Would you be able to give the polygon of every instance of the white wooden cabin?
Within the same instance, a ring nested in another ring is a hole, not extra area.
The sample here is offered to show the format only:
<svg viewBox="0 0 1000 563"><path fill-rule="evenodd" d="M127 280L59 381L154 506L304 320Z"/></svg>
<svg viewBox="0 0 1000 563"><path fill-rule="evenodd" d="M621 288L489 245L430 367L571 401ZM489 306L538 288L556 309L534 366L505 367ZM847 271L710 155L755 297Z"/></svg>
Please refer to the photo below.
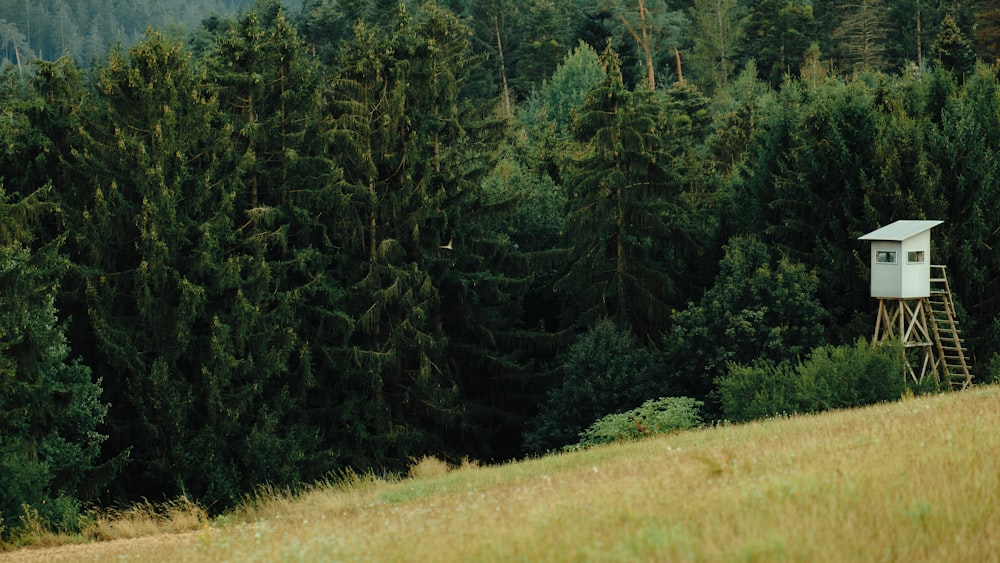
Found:
<svg viewBox="0 0 1000 563"><path fill-rule="evenodd" d="M931 264L930 229L944 222L937 220L900 220L864 235L858 239L871 241L871 297L882 299L905 299L930 297L930 268Z"/></svg>

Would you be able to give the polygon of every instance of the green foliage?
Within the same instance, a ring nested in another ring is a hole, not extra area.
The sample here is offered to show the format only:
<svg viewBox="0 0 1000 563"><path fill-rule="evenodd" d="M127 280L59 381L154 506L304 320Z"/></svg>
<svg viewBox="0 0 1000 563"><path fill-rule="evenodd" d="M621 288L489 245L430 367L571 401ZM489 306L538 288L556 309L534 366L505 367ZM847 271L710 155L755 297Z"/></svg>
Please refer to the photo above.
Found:
<svg viewBox="0 0 1000 563"><path fill-rule="evenodd" d="M760 361L751 365L731 364L728 372L717 381L723 416L730 421L744 421L785 414L818 412L831 409L855 407L885 401L897 400L906 389L903 377L902 346L898 343L874 347L862 338L853 345L820 347L813 351L805 361L794 364L787 362L777 363Z"/></svg>
<svg viewBox="0 0 1000 563"><path fill-rule="evenodd" d="M816 299L818 279L802 265L784 257L776 259L757 236L731 238L714 284L699 302L673 314L673 327L664 337L664 354L673 374L673 383L683 393L705 398L712 389L714 380L727 372L731 363L748 364L759 361L775 364L793 360L825 342L825 325L829 316Z"/></svg>
<svg viewBox="0 0 1000 563"><path fill-rule="evenodd" d="M83 0L75 1L57 0L44 4L25 4L16 0L1 0L0 13L4 14L0 28L0 47L5 47L0 61L22 66L36 58L51 61L66 55L78 63L89 64L102 58L110 47L118 43L130 46L139 42L149 28L168 30L177 35L194 29L202 19L215 14L234 14L252 4L252 0L175 0L171 2L118 2L111 0ZM299 0L285 1L287 5L299 5ZM6 48L9 41L16 50Z"/></svg>
<svg viewBox="0 0 1000 563"><path fill-rule="evenodd" d="M562 366L562 384L550 392L525 437L525 445L530 451L541 452L560 448L577 440L579 433L594 421L610 413L620 412L649 399L664 394L655 355L638 341L627 329L619 328L610 320L604 319L599 321L575 343L571 347Z"/></svg>
<svg viewBox="0 0 1000 563"><path fill-rule="evenodd" d="M744 58L756 60L758 72L761 79L776 87L781 84L784 76L788 75L795 76L803 63L806 50L813 40L813 14L812 3L799 0L766 0L750 4L744 24L744 40L740 46L740 53Z"/></svg>
<svg viewBox="0 0 1000 563"><path fill-rule="evenodd" d="M692 43L690 59L691 64L687 71L706 92L713 93L722 89L736 76L736 52L743 34L743 14L746 8L737 0L694 0L689 10L692 23L690 32Z"/></svg>
<svg viewBox="0 0 1000 563"><path fill-rule="evenodd" d="M1000 382L1000 354L994 354L985 365L981 369L981 375L979 375L979 382L987 384L994 384Z"/></svg>
<svg viewBox="0 0 1000 563"><path fill-rule="evenodd" d="M971 40L965 36L952 15L948 13L942 21L939 31L931 46L930 53L932 59L952 72L960 75L973 69L976 59Z"/></svg>
<svg viewBox="0 0 1000 563"><path fill-rule="evenodd" d="M704 194L707 174L696 154L703 127L702 99L698 93L681 85L662 93L628 90L623 81L618 55L610 47L601 55L608 76L591 90L575 122L575 133L582 146L571 164L566 185L568 209L565 232L570 250L568 266L554 288L564 297L570 317L585 325L607 315L629 328L641 337L654 337L662 330L672 305L682 301L685 285L697 279L673 275L694 265L691 259L712 238L712 220L704 212L706 205Z"/></svg>
<svg viewBox="0 0 1000 563"><path fill-rule="evenodd" d="M582 43L568 53L549 79L545 80L537 91L533 92L524 105L521 120L530 128L542 127L548 123L554 124L556 131L568 136L574 113L581 107L592 87L606 78L606 71L602 66L597 52L588 45Z"/></svg>
<svg viewBox="0 0 1000 563"><path fill-rule="evenodd" d="M65 325L58 321L54 297L67 264L54 243L32 250L29 224L19 222L31 214L27 207L45 206L42 193L9 204L6 194L0 191L0 274L0 354L0 475L0 535L18 530L18 516L30 509L54 527L75 532L81 501L94 499L97 488L104 484L98 473L98 458L101 446L107 437L97 431L107 412L107 405L101 402L101 382L92 380L90 368L71 359ZM12 237L10 232L20 232L22 236Z"/></svg>
<svg viewBox="0 0 1000 563"><path fill-rule="evenodd" d="M570 448L585 447L623 441L637 440L647 436L694 428L701 425L702 421L699 410L703 403L687 397L666 397L646 401L636 409L603 417L592 424L584 431L580 433L580 442Z"/></svg>

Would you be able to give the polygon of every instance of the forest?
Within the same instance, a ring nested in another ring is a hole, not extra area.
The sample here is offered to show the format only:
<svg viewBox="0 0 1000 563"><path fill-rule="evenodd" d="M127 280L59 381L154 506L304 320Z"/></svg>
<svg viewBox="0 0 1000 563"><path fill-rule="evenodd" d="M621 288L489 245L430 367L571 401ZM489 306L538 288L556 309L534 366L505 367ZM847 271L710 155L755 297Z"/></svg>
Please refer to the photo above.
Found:
<svg viewBox="0 0 1000 563"><path fill-rule="evenodd" d="M0 534L12 533L28 514L69 530L89 507L186 496L216 512L233 506L259 486L292 487L352 471L399 472L422 455L496 462L561 450L576 443L592 422L662 398L686 398L708 424L899 399L902 372L858 340L871 337L877 304L869 295L868 246L858 236L899 219L937 219L932 262L947 265L978 383L992 381L1000 367L1000 2L744 0L340 0L132 3L92 0L78 5L0 2L0 390Z"/></svg>

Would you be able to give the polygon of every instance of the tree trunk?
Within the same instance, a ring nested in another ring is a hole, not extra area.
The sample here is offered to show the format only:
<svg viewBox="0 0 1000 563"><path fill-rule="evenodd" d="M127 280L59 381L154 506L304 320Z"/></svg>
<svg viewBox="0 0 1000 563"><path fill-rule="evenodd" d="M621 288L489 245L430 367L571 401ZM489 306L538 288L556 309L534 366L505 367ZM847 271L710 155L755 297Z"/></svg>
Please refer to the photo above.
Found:
<svg viewBox="0 0 1000 563"><path fill-rule="evenodd" d="M495 14L493 18L498 56L500 74L501 78L506 116L512 117L511 104L511 98L508 85L505 67L505 62L498 19Z"/></svg>
<svg viewBox="0 0 1000 563"><path fill-rule="evenodd" d="M621 20L634 39L643 51L647 69L649 86L649 90L655 89L655 81L654 66L649 42L650 42L648 27L646 20L646 10L644 6L644 0L639 0L640 26L640 31L638 32L630 25L624 15L619 16Z"/></svg>

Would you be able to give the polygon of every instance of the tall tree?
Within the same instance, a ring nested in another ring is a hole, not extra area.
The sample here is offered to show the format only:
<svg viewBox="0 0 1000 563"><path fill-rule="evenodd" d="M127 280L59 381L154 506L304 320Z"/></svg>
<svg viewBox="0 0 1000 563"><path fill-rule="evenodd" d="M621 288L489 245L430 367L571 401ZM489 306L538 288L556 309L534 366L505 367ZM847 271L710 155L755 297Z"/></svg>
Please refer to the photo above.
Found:
<svg viewBox="0 0 1000 563"><path fill-rule="evenodd" d="M61 278L66 271L67 261L58 251L58 240L37 247L31 230L38 217L55 211L46 187L22 197L9 197L0 186L0 284L5 289L0 296L0 470L4 476L0 483L0 533L7 534L28 523L17 519L33 510L53 527L71 531L78 529L82 503L95 501L99 489L112 475L113 467L100 468L98 462L101 444L108 437L98 432L108 407L101 401L101 378L93 379L89 367L72 358L66 336L66 325L58 319L55 298Z"/></svg>
<svg viewBox="0 0 1000 563"><path fill-rule="evenodd" d="M132 449L132 463L117 485L130 495L176 494L185 490L210 502L231 500L238 477L232 461L218 446L221 441L237 439L219 421L242 414L246 396L263 393L250 382L221 381L222 374L210 369L209 350L219 346L219 320L209 306L218 295L240 295L240 269L254 265L245 258L227 257L223 251L232 240L232 184L224 181L217 149L225 145L215 99L181 47L154 33L128 52L114 51L96 77L97 99L85 115L88 125L81 133L71 162L78 198L67 228L73 234L68 244L75 262L73 290L85 299L87 327L79 329L80 341L92 343L89 361L106 376L105 385L111 402L109 447L113 453Z"/></svg>
<svg viewBox="0 0 1000 563"><path fill-rule="evenodd" d="M625 87L617 54L609 46L601 56L608 76L593 88L579 114L576 134L583 147L580 158L572 164L567 185L568 217L565 229L571 249L569 268L555 286L567 302L569 318L585 327L603 317L609 317L644 338L657 333L678 296L677 279L671 273L683 270L680 251L690 241L688 200L683 195L683 178L673 167L680 161L663 140L681 138L668 133L671 126L692 122L686 107L677 112L660 112L662 101L653 92L632 92Z"/></svg>
<svg viewBox="0 0 1000 563"><path fill-rule="evenodd" d="M1000 60L1000 3L996 0L990 0L982 3L980 9L975 15L976 20L975 31L977 52L982 56L992 61Z"/></svg>
<svg viewBox="0 0 1000 563"><path fill-rule="evenodd" d="M880 120L873 106L873 95L861 81L848 83L829 81L814 87L798 82L785 85L755 140L753 168L737 193L737 222L756 214L758 219L746 231L766 233L768 245L781 249L791 259L813 269L824 282L818 293L821 303L833 316L835 326L847 332L846 337L855 338L852 316L855 311L864 310L868 297L864 262L857 259L854 238L874 224L882 224L880 217L885 213L902 213L902 209L879 205L872 200L882 194L875 182L882 168L876 150ZM749 189L753 196L741 190Z"/></svg>
<svg viewBox="0 0 1000 563"><path fill-rule="evenodd" d="M515 94L512 89L508 65L509 53L517 48L517 38L514 27L519 15L518 5L511 0L473 0L466 3L467 14L470 19L470 25L480 49L489 54L487 64L492 67L499 85L504 116L512 117Z"/></svg>
<svg viewBox="0 0 1000 563"><path fill-rule="evenodd" d="M734 75L737 61L736 52L743 33L742 18L742 9L737 0L696 0L689 11L692 22L691 34L693 45L690 57L690 72L694 77L696 83L710 94L726 86Z"/></svg>
<svg viewBox="0 0 1000 563"><path fill-rule="evenodd" d="M760 77L770 82L772 86L778 86L785 75L795 76L802 64L806 50L814 39L814 22L811 4L798 0L765 0L761 2L744 2L748 10L745 26L744 40L740 52L742 57L755 59Z"/></svg>
<svg viewBox="0 0 1000 563"><path fill-rule="evenodd" d="M951 71L960 75L971 70L975 64L975 56L971 42L962 31L952 14L947 14L941 22L940 29L931 46L930 53L933 60Z"/></svg>
<svg viewBox="0 0 1000 563"><path fill-rule="evenodd" d="M520 5L517 27L509 55L506 59L510 65L510 86L518 98L525 96L551 75L561 60L577 43L578 35L577 31L581 15L581 5L571 0L524 0Z"/></svg>
<svg viewBox="0 0 1000 563"><path fill-rule="evenodd" d="M455 367L448 357L448 312L443 304L448 298L459 311L465 295L457 293L455 268L476 254L475 242L463 220L463 209L480 207L469 199L471 180L483 163L470 100L461 99L462 80L469 75L470 32L448 11L427 3L412 16L400 7L390 34L380 34L359 22L353 40L343 45L332 91L337 132L336 150L344 164L345 180L352 194L354 244L350 249L353 264L351 297L356 324L351 343L357 371L377 416L368 418L369 432L385 456L399 464L418 451L444 446L443 431L461 421ZM472 287L473 280L461 280L458 286Z"/></svg>
<svg viewBox="0 0 1000 563"><path fill-rule="evenodd" d="M856 72L871 69L883 69L887 64L885 54L888 20L888 10L883 0L860 0L854 4L846 6L847 12L843 16L838 27L833 31L833 38L837 42L842 68Z"/></svg>
<svg viewBox="0 0 1000 563"><path fill-rule="evenodd" d="M998 246L996 220L998 214L997 179L1000 175L997 117L1000 113L1000 86L993 71L981 65L965 80L963 87L952 95L942 111L939 134L932 137L928 149L940 170L935 187L939 190L941 205L932 216L946 219L939 237L939 259L950 267L949 272L958 301L978 323L968 329L982 328L975 352L981 357L989 357L1000 348L1000 325L997 321L1000 305L997 301L1000 279L996 254Z"/></svg>
<svg viewBox="0 0 1000 563"><path fill-rule="evenodd" d="M230 240L225 240L221 250L241 266L229 283L237 284L236 293L222 285L213 306L213 335L218 347L207 354L208 368L224 382L239 382L244 392L228 391L240 398L239 409L230 409L220 423L235 439L227 452L238 470L240 490L263 481L289 483L321 477L334 464L344 464L337 430L325 429L324 421L339 416L341 403L337 382L346 375L336 357L343 352L350 322L341 311L345 294L340 250L347 244L341 231L347 201L340 187L341 173L330 154L330 137L318 66L308 53L278 2L262 1L219 33L205 61L218 88L218 99L229 138L224 156L234 172L224 180L235 183L232 213L237 226Z"/></svg>

